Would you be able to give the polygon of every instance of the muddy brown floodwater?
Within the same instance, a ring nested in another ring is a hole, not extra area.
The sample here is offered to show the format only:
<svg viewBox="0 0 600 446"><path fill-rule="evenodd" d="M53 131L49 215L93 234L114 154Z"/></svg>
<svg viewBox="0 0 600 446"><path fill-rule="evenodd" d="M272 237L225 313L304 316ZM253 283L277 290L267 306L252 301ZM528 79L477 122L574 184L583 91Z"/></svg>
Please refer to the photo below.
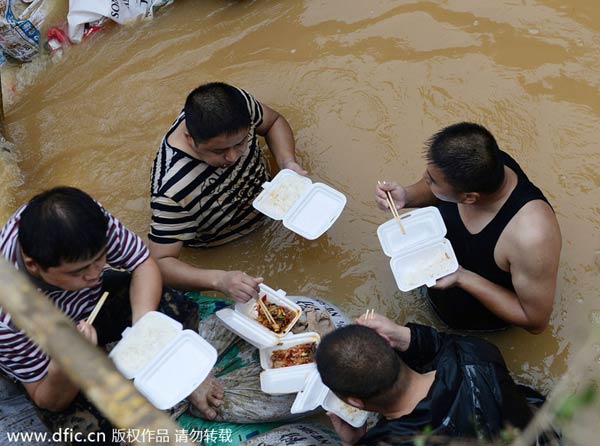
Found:
<svg viewBox="0 0 600 446"><path fill-rule="evenodd" d="M206 81L223 80L247 89L285 115L295 130L299 157L312 179L325 182L348 195L348 206L334 227L317 241L303 240L275 222L231 246L200 252L185 252L187 260L214 268L234 268L265 277L267 284L297 294L322 297L337 303L353 317L372 307L401 322L410 320L439 324L418 294L398 291L376 235L376 227L390 217L374 205L374 185L382 178L408 184L419 177L425 166L421 156L424 141L438 128L461 120L475 120L492 130L503 149L514 155L553 204L562 228L563 244L558 291L550 328L537 337L517 328L487 337L500 346L510 367L520 380L548 390L566 367L592 326L600 323L599 279L600 263L600 11L595 0L563 2L556 0L518 2L508 1L451 0L443 2L381 0L377 1L311 0L263 1L179 0L139 26L110 28L69 51L61 62L50 67L7 112L8 136L20 147L25 186L18 191L19 204L41 190L61 183L86 189L131 228L145 236L149 225L149 171L159 140L177 114L189 90Z"/></svg>

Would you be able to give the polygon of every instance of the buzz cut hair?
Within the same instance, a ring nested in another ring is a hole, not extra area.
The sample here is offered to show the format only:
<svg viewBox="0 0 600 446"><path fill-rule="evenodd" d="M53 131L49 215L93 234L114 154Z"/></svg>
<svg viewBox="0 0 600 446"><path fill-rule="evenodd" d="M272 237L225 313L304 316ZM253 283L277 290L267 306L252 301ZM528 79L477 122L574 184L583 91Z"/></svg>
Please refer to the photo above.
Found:
<svg viewBox="0 0 600 446"><path fill-rule="evenodd" d="M474 192L489 194L497 191L501 186L504 180L504 164L500 150L494 137L486 128L476 123L462 122L444 128L432 136L427 142L425 150L425 157L427 161L441 170L446 180L456 191L461 193Z"/></svg>
<svg viewBox="0 0 600 446"><path fill-rule="evenodd" d="M337 394L344 397L353 397L365 400L371 400L379 397L393 389L400 375L403 364L396 351L390 346L386 340L370 328L358 325L350 325L338 329L325 336L319 344L316 355L316 360L318 371L324 384Z"/></svg>
<svg viewBox="0 0 600 446"><path fill-rule="evenodd" d="M201 85L192 91L188 96L184 105L185 121L188 132L196 144L203 143L217 136L230 136L244 129L250 129L251 119L246 102L241 92L236 88L228 84L220 82L214 82Z"/></svg>

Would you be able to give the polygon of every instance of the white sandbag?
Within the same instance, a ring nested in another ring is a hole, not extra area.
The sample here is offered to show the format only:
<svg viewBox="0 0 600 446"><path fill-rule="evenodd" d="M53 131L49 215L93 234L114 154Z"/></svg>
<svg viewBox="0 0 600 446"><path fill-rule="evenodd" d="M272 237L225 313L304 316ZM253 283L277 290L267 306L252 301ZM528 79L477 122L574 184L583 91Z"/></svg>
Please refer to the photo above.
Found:
<svg viewBox="0 0 600 446"><path fill-rule="evenodd" d="M99 22L108 19L120 24L125 24L133 21L139 18L152 17L154 9L172 2L172 0L69 0L69 11L67 17L69 38L72 42L77 43L81 42L84 32L85 24L90 23Z"/></svg>
<svg viewBox="0 0 600 446"><path fill-rule="evenodd" d="M352 323L346 314L335 305L330 302L315 297L301 296L286 296L300 306L303 312L313 309L321 313L330 319L334 326L333 328L340 328ZM318 329L305 330L308 331L315 331L321 335L325 335L327 333L323 333ZM299 320L295 325L301 325L303 321Z"/></svg>
<svg viewBox="0 0 600 446"><path fill-rule="evenodd" d="M285 446L289 445L298 446L338 446L340 442L337 436L332 429L323 426L319 424L298 423L279 427L273 430L250 439L241 444L244 446Z"/></svg>
<svg viewBox="0 0 600 446"><path fill-rule="evenodd" d="M29 20L16 17L13 8L14 0L0 0L0 46L1 50L0 57L0 63L4 63L4 55L7 55L17 60L24 62L32 60L39 53L39 39L40 33L37 27Z"/></svg>

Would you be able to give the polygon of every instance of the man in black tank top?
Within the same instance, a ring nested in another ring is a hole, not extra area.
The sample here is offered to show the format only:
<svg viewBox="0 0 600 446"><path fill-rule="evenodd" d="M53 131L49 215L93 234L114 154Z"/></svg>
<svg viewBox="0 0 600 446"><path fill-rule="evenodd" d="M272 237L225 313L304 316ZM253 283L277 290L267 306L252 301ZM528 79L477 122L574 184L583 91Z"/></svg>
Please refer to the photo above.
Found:
<svg viewBox="0 0 600 446"><path fill-rule="evenodd" d="M380 208L388 209L385 192L390 191L397 208L434 205L440 210L448 231L446 237L451 241L460 265L458 271L438 280L435 286L428 290L428 297L438 316L451 328L466 330L497 330L514 324L536 334L541 333L548 324L554 300L561 243L560 231L555 214L541 191L531 183L514 159L499 149L493 135L482 126L471 123L460 123L442 129L428 141L426 153L427 168L420 181L405 188L395 183L384 183L376 187L376 199Z"/></svg>

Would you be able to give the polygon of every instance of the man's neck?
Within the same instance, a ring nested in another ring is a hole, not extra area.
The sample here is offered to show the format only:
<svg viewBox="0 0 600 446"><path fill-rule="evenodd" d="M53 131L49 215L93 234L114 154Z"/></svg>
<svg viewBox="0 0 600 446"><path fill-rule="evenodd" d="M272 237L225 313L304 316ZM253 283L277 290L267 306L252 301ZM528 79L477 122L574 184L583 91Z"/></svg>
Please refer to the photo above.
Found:
<svg viewBox="0 0 600 446"><path fill-rule="evenodd" d="M504 179L499 189L491 194L481 194L475 204L471 205L461 205L465 210L470 208L472 211L476 211L479 213L496 213L502 206L510 196L517 184L518 178L514 171L505 166L504 168L505 172Z"/></svg>
<svg viewBox="0 0 600 446"><path fill-rule="evenodd" d="M422 400L426 397L434 382L436 373L435 371L423 374L418 373L407 367L405 371L405 375L402 378L404 392L396 399L395 403L391 405L380 413L387 419L396 419L411 413Z"/></svg>
<svg viewBox="0 0 600 446"><path fill-rule="evenodd" d="M168 138L167 142L172 146L178 148L192 157L201 160L195 152L193 147L189 143L186 135L187 127L186 129L185 119L183 119L176 128L171 134Z"/></svg>

